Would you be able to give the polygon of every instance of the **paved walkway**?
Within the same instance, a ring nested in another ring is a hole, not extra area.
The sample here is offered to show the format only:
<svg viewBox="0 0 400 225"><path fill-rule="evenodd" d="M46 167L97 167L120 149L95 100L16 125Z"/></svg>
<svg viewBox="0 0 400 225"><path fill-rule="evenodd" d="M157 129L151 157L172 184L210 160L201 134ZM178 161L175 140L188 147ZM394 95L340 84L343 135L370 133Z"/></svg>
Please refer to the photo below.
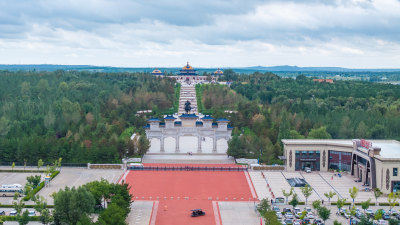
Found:
<svg viewBox="0 0 400 225"><path fill-rule="evenodd" d="M253 225L260 224L260 218L257 214L255 210L255 207L256 203L252 202L218 202L219 211L222 222L223 225Z"/></svg>
<svg viewBox="0 0 400 225"><path fill-rule="evenodd" d="M127 219L127 223L130 225L149 225L151 216L152 216L152 211L154 203L153 201L136 201L131 204L131 211L128 216Z"/></svg>
<svg viewBox="0 0 400 225"><path fill-rule="evenodd" d="M255 190L257 194L259 200L266 199L272 199L271 193L267 187L267 183L265 179L262 175L262 172L258 171L249 171L249 174L253 184Z"/></svg>

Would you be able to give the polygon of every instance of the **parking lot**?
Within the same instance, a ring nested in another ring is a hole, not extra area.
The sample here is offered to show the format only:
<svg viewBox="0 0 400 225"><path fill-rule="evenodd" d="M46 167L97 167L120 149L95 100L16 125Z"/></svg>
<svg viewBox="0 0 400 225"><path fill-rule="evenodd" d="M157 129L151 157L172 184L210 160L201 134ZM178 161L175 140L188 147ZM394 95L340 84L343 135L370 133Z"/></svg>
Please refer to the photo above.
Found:
<svg viewBox="0 0 400 225"><path fill-rule="evenodd" d="M84 168L62 168L60 174L53 179L50 183L48 187L44 187L41 191L38 192L38 195L45 197L48 203L49 204L53 204L53 200L51 194L58 191L58 190L63 189L67 186L70 187L77 187L92 181L104 179L108 180L110 182L116 182L120 177L124 171L116 169L91 169L91 170Z"/></svg>
<svg viewBox="0 0 400 225"><path fill-rule="evenodd" d="M296 210L294 210L292 206L286 205L288 206L275 206L274 211L276 211L279 219L282 221L282 224L296 224L295 221L299 221L300 223L299 215ZM329 225L333 224L333 221L336 220L343 224L349 224L350 218L348 206L343 208L343 213L337 215L338 209L336 206L326 206L331 212L330 217L325 224ZM307 217L311 223L315 223L315 219L319 218L319 217L311 205L307 206L309 213ZM378 209L382 209L386 212L389 212L389 207L385 206L386 207L378 206L372 206L368 209L370 209L373 215ZM365 215L364 211L361 206L357 206L356 208L358 212L358 216L354 216L352 220L359 221L359 215ZM306 206L298 206L297 209L301 212L306 210ZM381 220L380 224L385 225L383 224L388 224L387 220ZM398 214L398 206L394 209ZM395 218L395 216L391 214L390 218ZM374 221L377 222L379 221Z"/></svg>
<svg viewBox="0 0 400 225"><path fill-rule="evenodd" d="M4 173L0 173L0 185L7 184L21 184L23 188L27 182L27 179L25 179L29 176L36 175L42 175L43 178L43 174L39 173L10 173L6 172ZM0 204L12 204L13 198L11 197L0 197Z"/></svg>

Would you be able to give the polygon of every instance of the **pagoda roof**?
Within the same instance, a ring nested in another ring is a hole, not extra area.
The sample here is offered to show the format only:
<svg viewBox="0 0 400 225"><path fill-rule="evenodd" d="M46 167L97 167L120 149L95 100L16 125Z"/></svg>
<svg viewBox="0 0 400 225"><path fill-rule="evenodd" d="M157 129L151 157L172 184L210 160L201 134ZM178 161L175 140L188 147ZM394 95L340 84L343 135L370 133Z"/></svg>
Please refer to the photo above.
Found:
<svg viewBox="0 0 400 225"><path fill-rule="evenodd" d="M166 120L175 120L178 119L170 115L168 115L163 119Z"/></svg>
<svg viewBox="0 0 400 225"><path fill-rule="evenodd" d="M200 119L205 120L214 120L214 118L209 115L207 115L202 118Z"/></svg>
<svg viewBox="0 0 400 225"><path fill-rule="evenodd" d="M152 71L152 75L164 75L164 73L163 73L158 69L156 69Z"/></svg>
<svg viewBox="0 0 400 225"><path fill-rule="evenodd" d="M158 118L151 118L146 121L153 122L157 122L162 121Z"/></svg>
<svg viewBox="0 0 400 225"><path fill-rule="evenodd" d="M228 122L231 121L225 118L220 118L215 121L220 122Z"/></svg>
<svg viewBox="0 0 400 225"><path fill-rule="evenodd" d="M193 113L194 114L183 114L180 116L178 117L183 118L198 118L198 116Z"/></svg>
<svg viewBox="0 0 400 225"><path fill-rule="evenodd" d="M219 69L218 69L213 73L216 75L223 75L223 71Z"/></svg>

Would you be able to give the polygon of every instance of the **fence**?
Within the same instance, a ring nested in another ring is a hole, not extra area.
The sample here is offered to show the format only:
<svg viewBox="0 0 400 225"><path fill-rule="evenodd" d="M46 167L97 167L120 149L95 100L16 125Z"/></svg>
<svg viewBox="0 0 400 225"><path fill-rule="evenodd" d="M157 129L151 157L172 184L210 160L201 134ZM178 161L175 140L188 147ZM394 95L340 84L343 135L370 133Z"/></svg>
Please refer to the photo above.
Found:
<svg viewBox="0 0 400 225"><path fill-rule="evenodd" d="M87 164L85 163L61 163L62 167L87 167ZM13 162L0 162L0 166L12 166ZM27 162L26 165L26 167L37 167L37 162L33 163ZM24 162L14 162L15 164L15 166L20 166L18 167L24 166ZM50 165L52 164L44 164L41 168L41 169L46 168L46 165L52 166Z"/></svg>
<svg viewBox="0 0 400 225"><path fill-rule="evenodd" d="M128 167L129 170L143 170L162 171L233 171L231 172L240 171L246 171L249 169L246 167L205 167L185 166L145 166L143 167Z"/></svg>
<svg viewBox="0 0 400 225"><path fill-rule="evenodd" d="M122 164L92 164L88 163L87 166L88 169L124 169L124 165Z"/></svg>

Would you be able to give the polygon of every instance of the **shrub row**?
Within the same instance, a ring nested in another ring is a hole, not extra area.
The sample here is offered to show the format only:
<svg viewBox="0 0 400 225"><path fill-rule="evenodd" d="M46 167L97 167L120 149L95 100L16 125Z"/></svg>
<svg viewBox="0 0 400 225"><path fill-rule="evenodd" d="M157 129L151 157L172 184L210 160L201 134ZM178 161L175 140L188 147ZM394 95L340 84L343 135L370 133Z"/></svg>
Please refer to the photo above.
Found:
<svg viewBox="0 0 400 225"><path fill-rule="evenodd" d="M39 185L24 197L23 200L26 201L30 200L32 197L33 196L42 189L45 185L45 181L42 181ZM50 176L50 180L51 180L55 177L61 172L57 170L58 171L53 172Z"/></svg>
<svg viewBox="0 0 400 225"><path fill-rule="evenodd" d="M44 170L0 170L0 174L1 172L12 173L43 173L47 171Z"/></svg>
<svg viewBox="0 0 400 225"><path fill-rule="evenodd" d="M0 220L1 219L4 221L17 221L17 217L15 216L0 216ZM39 216L29 216L29 221L40 221L40 220Z"/></svg>
<svg viewBox="0 0 400 225"><path fill-rule="evenodd" d="M1 207L2 208L13 208L16 206L7 204L1 204L0 208ZM24 208L33 208L36 206L34 205L24 205ZM47 208L54 208L54 205L47 205Z"/></svg>

